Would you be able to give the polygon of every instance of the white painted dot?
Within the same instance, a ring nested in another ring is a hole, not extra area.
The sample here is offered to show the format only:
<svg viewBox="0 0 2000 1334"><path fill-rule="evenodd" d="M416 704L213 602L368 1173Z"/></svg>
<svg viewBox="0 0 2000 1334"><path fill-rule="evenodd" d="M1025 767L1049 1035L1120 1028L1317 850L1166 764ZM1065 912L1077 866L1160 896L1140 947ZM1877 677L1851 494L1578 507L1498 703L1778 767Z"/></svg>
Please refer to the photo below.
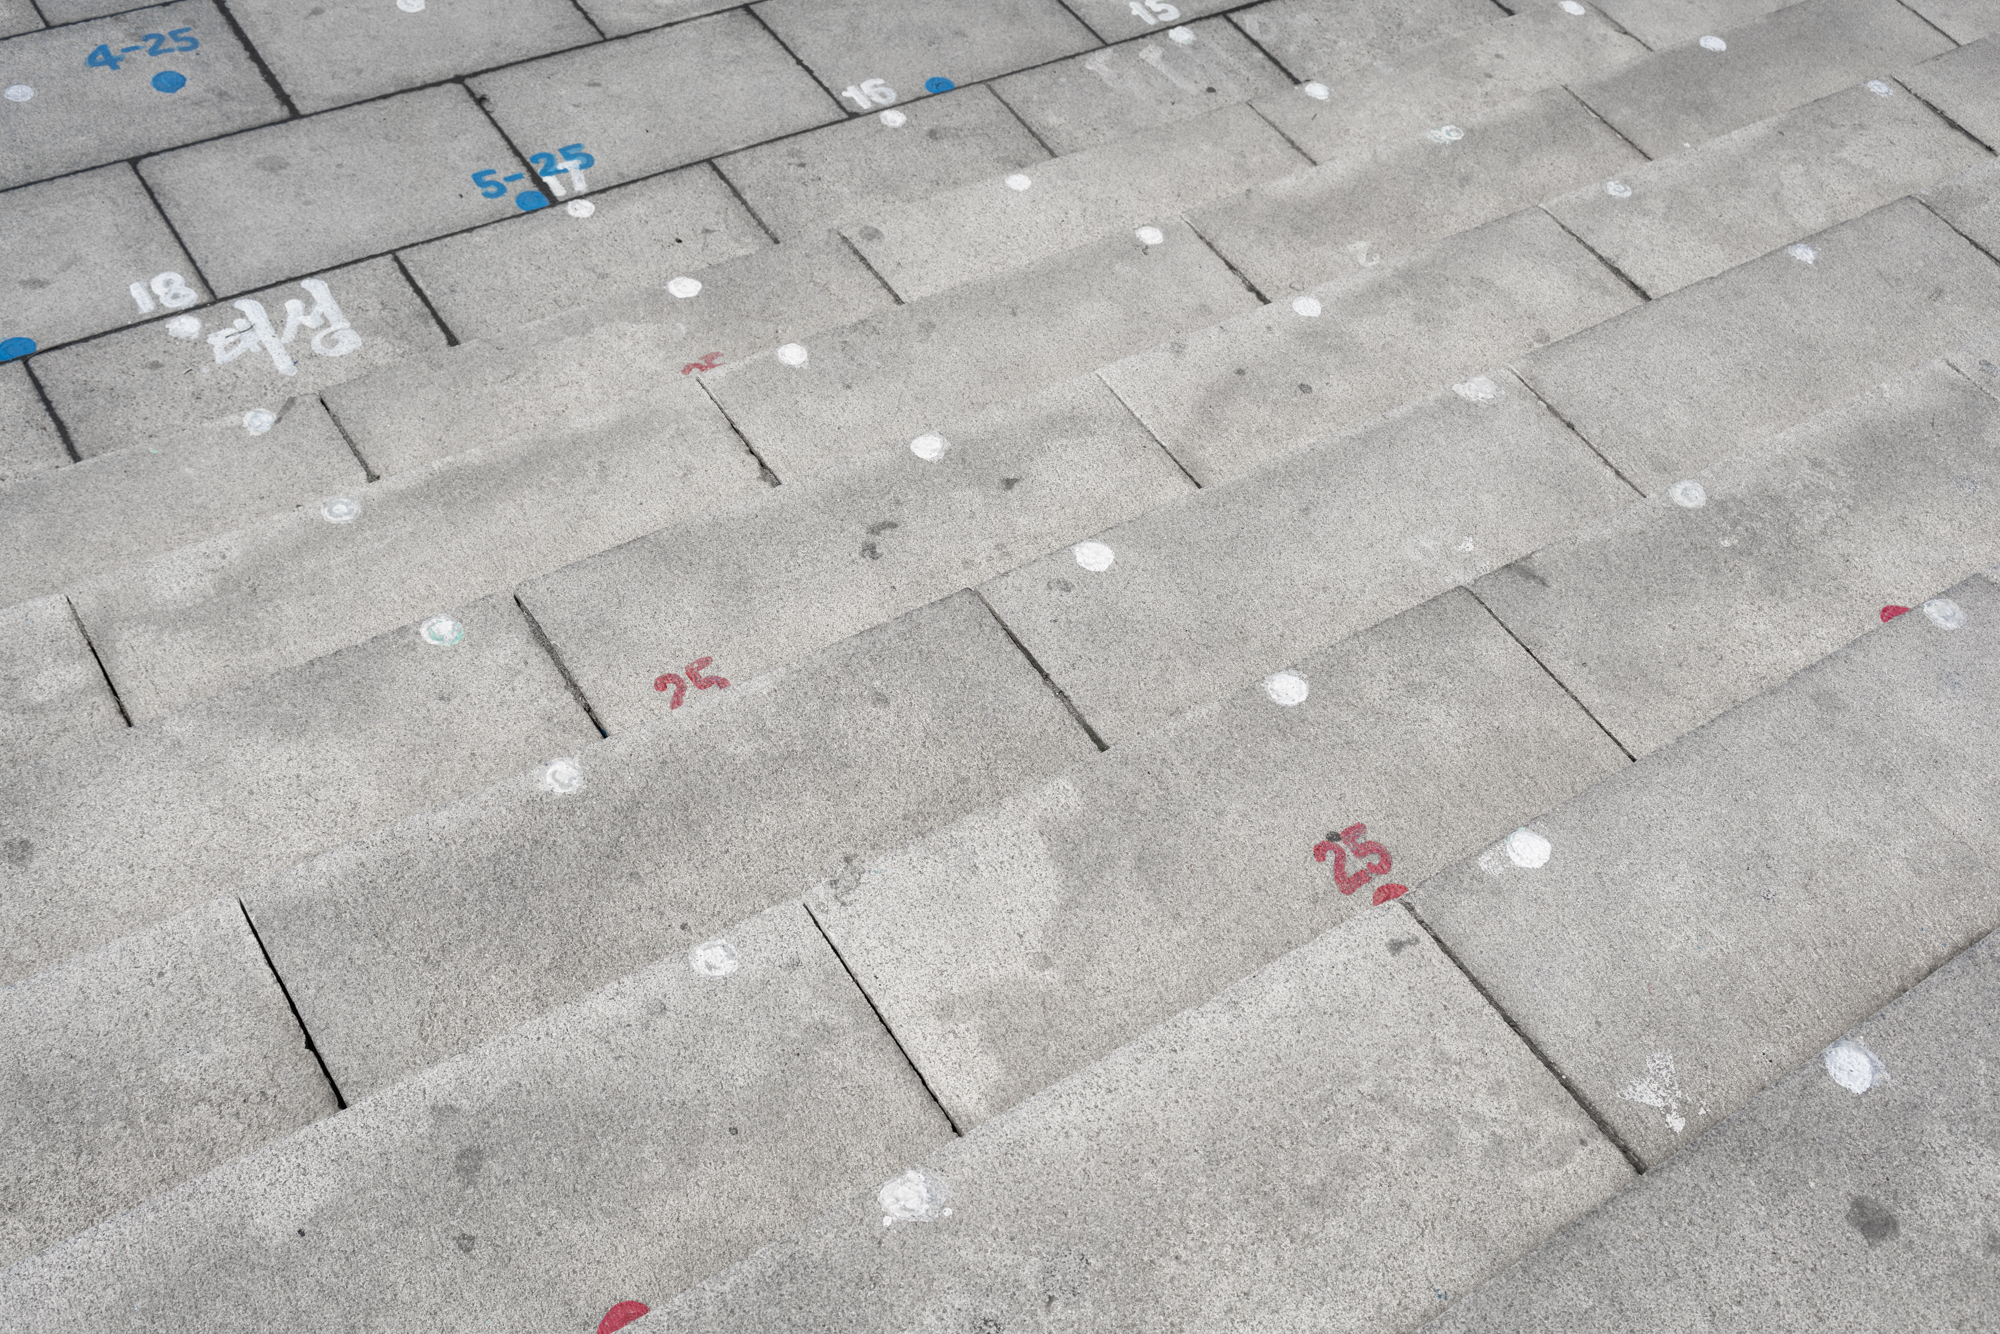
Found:
<svg viewBox="0 0 2000 1334"><path fill-rule="evenodd" d="M398 9L407 13L415 13L423 11L426 7L426 0L397 0Z"/></svg>
<svg viewBox="0 0 2000 1334"><path fill-rule="evenodd" d="M1464 138L1464 130L1454 125L1445 125L1428 131L1428 137L1439 144L1455 142Z"/></svg>
<svg viewBox="0 0 2000 1334"><path fill-rule="evenodd" d="M1031 188L1032 181L1026 174L1016 173L1006 177L1004 184L1013 191L1025 191Z"/></svg>
<svg viewBox="0 0 2000 1334"><path fill-rule="evenodd" d="M1868 91L1879 97L1887 98L1893 96L1895 91L1892 85L1882 80L1876 79L1869 81L1864 85Z"/></svg>
<svg viewBox="0 0 2000 1334"><path fill-rule="evenodd" d="M1479 403L1495 401L1499 396L1499 388L1489 377L1477 376L1469 380L1452 386L1455 393L1469 401Z"/></svg>
<svg viewBox="0 0 2000 1334"><path fill-rule="evenodd" d="M1574 16L1584 16L1588 11L1585 6L1576 0L1562 0L1560 7L1566 12Z"/></svg>
<svg viewBox="0 0 2000 1334"><path fill-rule="evenodd" d="M1322 83L1315 81L1304 83L1299 89L1307 96L1316 100L1325 101L1330 97L1329 89Z"/></svg>
<svg viewBox="0 0 2000 1334"><path fill-rule="evenodd" d="M878 1202L883 1212L885 1225L894 1221L911 1222L929 1222L941 1216L946 1193L942 1182L923 1173L920 1169L912 1168L884 1184L878 1193Z"/></svg>
<svg viewBox="0 0 2000 1334"><path fill-rule="evenodd" d="M538 769L538 783L542 789L557 795L569 795L581 790L584 785L583 772L575 760L570 758L560 758L547 763Z"/></svg>
<svg viewBox="0 0 2000 1334"><path fill-rule="evenodd" d="M1530 829L1520 828L1509 835L1503 843L1508 857L1516 866L1528 869L1538 869L1544 866L1550 858L1552 846L1548 839Z"/></svg>
<svg viewBox="0 0 2000 1334"><path fill-rule="evenodd" d="M1889 1081L1888 1071L1878 1057L1863 1044L1853 1039L1846 1039L1827 1047L1822 1056L1827 1075L1842 1087L1858 1095Z"/></svg>
<svg viewBox="0 0 2000 1334"><path fill-rule="evenodd" d="M696 973L711 977L723 977L734 973L740 966L740 957L734 946L726 940L718 938L701 943L691 948L688 957L690 966Z"/></svg>
<svg viewBox="0 0 2000 1334"><path fill-rule="evenodd" d="M420 637L426 642L435 646L447 647L455 645L462 641L464 634L462 625L448 616L437 616L424 621L419 628Z"/></svg>
<svg viewBox="0 0 2000 1334"><path fill-rule="evenodd" d="M262 408L248 411L244 414L243 423L245 430L254 435L267 433L277 421L277 414Z"/></svg>
<svg viewBox="0 0 2000 1334"><path fill-rule="evenodd" d="M1960 605L1948 598L1936 598L1923 603L1923 611L1932 623L1942 629L1949 631L1959 629L1966 623L1967 615Z"/></svg>
<svg viewBox="0 0 2000 1334"><path fill-rule="evenodd" d="M347 497L334 497L324 501L321 507L321 513L324 520L330 523L339 524L349 523L356 519L360 512L359 502Z"/></svg>
<svg viewBox="0 0 2000 1334"><path fill-rule="evenodd" d="M668 282L667 290L674 298L685 299L692 298L701 292L703 285L699 280L685 276L678 276Z"/></svg>
<svg viewBox="0 0 2000 1334"><path fill-rule="evenodd" d="M776 350L776 357L781 363L794 367L803 367L807 363L809 354L806 348L796 343L787 343Z"/></svg>
<svg viewBox="0 0 2000 1334"><path fill-rule="evenodd" d="M893 108L882 111L879 115L880 122L890 128L900 128L907 123L907 115L903 111Z"/></svg>
<svg viewBox="0 0 2000 1334"><path fill-rule="evenodd" d="M1615 198L1629 198L1633 192L1630 186L1619 180L1614 179L1606 183L1605 190L1608 195Z"/></svg>
<svg viewBox="0 0 2000 1334"><path fill-rule="evenodd" d="M1165 237L1161 229L1151 226L1143 226L1135 230L1135 236L1146 246L1157 246L1164 243Z"/></svg>
<svg viewBox="0 0 2000 1334"><path fill-rule="evenodd" d="M1167 35L1172 41L1183 46L1193 44L1196 40L1196 36L1191 30L1184 26L1178 26L1168 30Z"/></svg>
<svg viewBox="0 0 2000 1334"><path fill-rule="evenodd" d="M917 437L910 442L910 449L915 456L925 461L935 461L942 456L949 444L940 434L927 433Z"/></svg>
<svg viewBox="0 0 2000 1334"><path fill-rule="evenodd" d="M1787 247L1786 253L1796 260L1809 266L1815 264L1817 257L1817 251L1810 246L1800 243Z"/></svg>
<svg viewBox="0 0 2000 1334"><path fill-rule="evenodd" d="M1686 479L1670 485L1666 490L1667 497L1676 505L1688 509L1698 509L1705 505L1707 499L1705 489L1699 481L1692 479Z"/></svg>
<svg viewBox="0 0 2000 1334"><path fill-rule="evenodd" d="M166 332L173 337L183 339L192 339L199 336L202 327L199 318L189 315L182 315L169 320L164 325Z"/></svg>
<svg viewBox="0 0 2000 1334"><path fill-rule="evenodd" d="M586 199L577 199L568 203L565 210L569 216L577 218L587 218L593 215L595 211L595 206L593 202Z"/></svg>
<svg viewBox="0 0 2000 1334"><path fill-rule="evenodd" d="M1322 314L1322 305L1317 299L1309 295L1300 295L1293 300L1291 307L1295 313L1303 317L1316 318Z"/></svg>
<svg viewBox="0 0 2000 1334"><path fill-rule="evenodd" d="M1267 696L1276 704L1286 707L1294 707L1303 702L1309 696L1309 685L1305 679L1291 672L1280 672L1267 677L1262 684Z"/></svg>
<svg viewBox="0 0 2000 1334"><path fill-rule="evenodd" d="M1075 560L1081 568L1094 573L1101 573L1110 569L1115 560L1115 554L1109 546L1099 541L1090 540L1075 545L1072 549Z"/></svg>
<svg viewBox="0 0 2000 1334"><path fill-rule="evenodd" d="M1727 44L1721 37L1713 35L1705 35L1698 41L1701 47L1712 52L1721 52L1727 50Z"/></svg>
<svg viewBox="0 0 2000 1334"><path fill-rule="evenodd" d="M19 103L24 103L32 99L35 94L34 90L31 86L23 84L15 84L5 88L4 93L0 93L7 100Z"/></svg>

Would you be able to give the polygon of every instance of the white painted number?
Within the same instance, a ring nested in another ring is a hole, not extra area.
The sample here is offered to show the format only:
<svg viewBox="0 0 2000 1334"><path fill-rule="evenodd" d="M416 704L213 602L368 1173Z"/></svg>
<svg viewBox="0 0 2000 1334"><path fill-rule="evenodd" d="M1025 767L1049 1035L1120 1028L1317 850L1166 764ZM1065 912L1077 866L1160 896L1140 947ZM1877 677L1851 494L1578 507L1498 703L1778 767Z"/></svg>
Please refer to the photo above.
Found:
<svg viewBox="0 0 2000 1334"><path fill-rule="evenodd" d="M1175 23L1181 18L1180 11L1173 5L1162 0L1131 0L1129 7L1132 13L1143 21L1149 26L1153 26L1160 22Z"/></svg>
<svg viewBox="0 0 2000 1334"><path fill-rule="evenodd" d="M843 90L842 96L853 99L863 112L879 107L885 107L895 102L898 96L895 90L888 87L882 78L864 80L858 87L851 86Z"/></svg>
<svg viewBox="0 0 2000 1334"><path fill-rule="evenodd" d="M169 271L154 276L147 285L135 281L127 288L141 314L150 313L155 309L153 297L157 297L160 304L169 309L182 309L195 304L200 300L199 294L190 288L181 274Z"/></svg>

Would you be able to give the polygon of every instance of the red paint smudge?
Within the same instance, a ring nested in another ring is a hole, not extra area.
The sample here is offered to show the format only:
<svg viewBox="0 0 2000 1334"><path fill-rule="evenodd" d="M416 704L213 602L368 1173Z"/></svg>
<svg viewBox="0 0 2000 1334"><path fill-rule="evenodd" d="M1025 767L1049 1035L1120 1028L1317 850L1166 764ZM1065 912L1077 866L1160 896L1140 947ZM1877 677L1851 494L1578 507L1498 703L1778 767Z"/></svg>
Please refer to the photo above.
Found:
<svg viewBox="0 0 2000 1334"><path fill-rule="evenodd" d="M710 352L697 360L686 364L681 368L681 373L685 375L695 372L715 369L721 358L722 353L716 352Z"/></svg>
<svg viewBox="0 0 2000 1334"><path fill-rule="evenodd" d="M598 1329L598 1334L613 1334L649 1313L649 1308L639 1301L623 1301L612 1307L601 1320Z"/></svg>
<svg viewBox="0 0 2000 1334"><path fill-rule="evenodd" d="M671 687L674 693L669 706L671 711L681 707L686 691L686 683L678 674L666 673L656 678L653 685L656 692L665 692Z"/></svg>
<svg viewBox="0 0 2000 1334"><path fill-rule="evenodd" d="M1882 607L1879 614L1881 622L1886 623L1908 612L1910 608L1906 606L1891 604Z"/></svg>
<svg viewBox="0 0 2000 1334"><path fill-rule="evenodd" d="M1398 883L1392 883L1378 886L1371 901L1371 906L1377 906L1400 897L1408 891L1408 886Z"/></svg>

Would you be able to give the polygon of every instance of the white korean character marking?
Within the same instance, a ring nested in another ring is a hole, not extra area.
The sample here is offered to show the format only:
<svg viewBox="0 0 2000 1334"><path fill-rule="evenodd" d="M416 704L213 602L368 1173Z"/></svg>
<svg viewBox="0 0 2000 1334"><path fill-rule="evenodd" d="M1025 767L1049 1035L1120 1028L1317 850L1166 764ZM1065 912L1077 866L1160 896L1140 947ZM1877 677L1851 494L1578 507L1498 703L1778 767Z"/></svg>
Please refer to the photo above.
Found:
<svg viewBox="0 0 2000 1334"><path fill-rule="evenodd" d="M297 367L274 329L262 304L254 299L244 298L231 303L241 313L231 327L211 334L207 339L217 364L227 364L261 347L270 357L274 368L281 374L288 376L296 374Z"/></svg>

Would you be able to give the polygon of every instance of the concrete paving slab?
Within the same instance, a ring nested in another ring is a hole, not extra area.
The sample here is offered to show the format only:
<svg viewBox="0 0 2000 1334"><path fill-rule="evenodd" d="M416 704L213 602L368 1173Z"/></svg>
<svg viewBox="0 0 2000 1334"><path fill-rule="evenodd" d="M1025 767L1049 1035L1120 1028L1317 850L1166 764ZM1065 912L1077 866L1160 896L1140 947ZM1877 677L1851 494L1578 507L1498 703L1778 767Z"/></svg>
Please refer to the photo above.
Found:
<svg viewBox="0 0 2000 1334"><path fill-rule="evenodd" d="M925 1155L918 1166L656 1310L669 1328L894 1332L926 1316L935 1328L1202 1329L1406 1330L1630 1182L1630 1169L1513 1033L1399 908L1328 934L972 1135Z"/></svg>
<svg viewBox="0 0 2000 1334"><path fill-rule="evenodd" d="M1418 137L1487 114L1544 89L1596 77L1645 55L1645 48L1592 9L1576 15L1557 6L1535 5L1499 22L1486 23L1449 38L1346 70L1329 83L1297 87L1259 97L1253 105L1316 161L1372 157L1382 144Z"/></svg>
<svg viewBox="0 0 2000 1334"><path fill-rule="evenodd" d="M58 595L24 601L0 611L0 771L36 760L73 738L125 728L125 721L67 600Z"/></svg>
<svg viewBox="0 0 2000 1334"><path fill-rule="evenodd" d="M0 1176L0 1266L12 1265L260 1145L335 1112L335 1097L233 897L224 897L0 991Z"/></svg>
<svg viewBox="0 0 2000 1334"><path fill-rule="evenodd" d="M1968 45L2000 30L2000 5L1993 0L1913 0L1910 7L1957 42Z"/></svg>
<svg viewBox="0 0 2000 1334"><path fill-rule="evenodd" d="M1904 780L1915 758L1948 760L1960 713L1992 683L1951 682L1928 643L1943 640L1945 659L1990 649L2000 622L2000 590L1978 579L1948 592L1968 620L1954 632L1915 612L1563 804L1496 846L1417 887L1406 901L1566 1082L1649 1167L1663 1161L2000 922L1992 866L1933 811L1928 793ZM1900 706L1910 695L1932 697L1930 716ZM1991 728L1975 728L1991 772Z"/></svg>
<svg viewBox="0 0 2000 1334"><path fill-rule="evenodd" d="M753 11L851 113L873 112L890 103L881 100L912 101L954 84L974 82L1067 56L1100 44L1060 0L986 0L976 15L921 0L762 0Z"/></svg>
<svg viewBox="0 0 2000 1334"><path fill-rule="evenodd" d="M1908 374L1656 496L1479 580L1473 590L1633 754L1648 753L1879 626L1882 606L1906 605L2000 560L2000 405L1939 361ZM1068 687L1032 637L1023 634L1033 652Z"/></svg>
<svg viewBox="0 0 2000 1334"><path fill-rule="evenodd" d="M1658 297L1864 213L1991 158L1976 144L1890 81L1874 80L1671 156L1623 170L1546 204L1555 217L1648 293Z"/></svg>
<svg viewBox="0 0 2000 1334"><path fill-rule="evenodd" d="M1917 193L1918 197L1956 229L1990 254L2000 252L2000 162L1987 160Z"/></svg>
<svg viewBox="0 0 2000 1334"><path fill-rule="evenodd" d="M903 202L919 199L986 175L995 177L1048 159L1049 153L989 87L981 84L877 115L851 119L721 157L714 164L763 223L783 242L816 239L843 221Z"/></svg>
<svg viewBox="0 0 2000 1334"><path fill-rule="evenodd" d="M464 232L402 251L400 257L453 333L462 339L486 339L566 311L611 300L642 287L659 287L687 272L768 248L769 238L710 165L702 164L603 191L589 191L583 202L590 210L580 218L563 207L540 209L496 225Z"/></svg>
<svg viewBox="0 0 2000 1334"><path fill-rule="evenodd" d="M682 21L736 6L741 0L578 0L578 6L607 36L618 36Z"/></svg>
<svg viewBox="0 0 2000 1334"><path fill-rule="evenodd" d="M1905 82L1917 94L1991 148L2000 145L2000 94L1995 93L1996 79L2000 79L2000 36L1986 38L1906 71Z"/></svg>
<svg viewBox="0 0 2000 1334"><path fill-rule="evenodd" d="M149 314L173 311L212 300L196 269L169 230L129 164L121 163L0 194L0 229L11 239L0 261L0 299L6 303L6 337L27 336L43 348L140 321Z"/></svg>
<svg viewBox="0 0 2000 1334"><path fill-rule="evenodd" d="M328 391L327 400L356 448L379 475L401 472L470 447L549 441L672 418L696 374L893 307L894 297L845 243L830 235L816 241L764 247L733 261L701 269L698 293L677 297L670 278L662 284L382 371ZM484 415L467 418L466 404L482 404Z"/></svg>
<svg viewBox="0 0 2000 1334"><path fill-rule="evenodd" d="M212 283L233 293L337 265L505 216L512 203L487 198L470 174L494 166L503 173L519 169L513 152L461 86L446 84L168 153L142 162L140 172Z"/></svg>
<svg viewBox="0 0 2000 1334"><path fill-rule="evenodd" d="M279 0L237 0L231 13L300 111L312 113L599 40L600 33L569 0L509 0L502 6L465 7L442 3L413 11L368 0L322 0L307 9Z"/></svg>
<svg viewBox="0 0 2000 1334"><path fill-rule="evenodd" d="M1165 31L1194 19L1223 12L1232 7L1230 0L1177 0L1170 4L1163 0L1154 7L1141 3L1136 10L1130 0L1067 0L1067 6L1106 42L1116 43L1152 33Z"/></svg>
<svg viewBox="0 0 2000 1334"><path fill-rule="evenodd" d="M1114 554L1110 567L1094 573L1078 552L1062 549L992 580L981 593L1100 736L1115 746L1164 721L1615 512L1634 493L1506 371L1489 374L1476 401L1448 389L1367 426L1095 535Z"/></svg>
<svg viewBox="0 0 2000 1334"><path fill-rule="evenodd" d="M2000 319L2000 269L1915 201L1906 198L1783 249L1691 286L1516 362L1520 375L1637 487L1651 494L1907 370L1956 349L1965 337Z"/></svg>
<svg viewBox="0 0 2000 1334"><path fill-rule="evenodd" d="M0 485L60 468L72 460L27 371L25 361L0 365Z"/></svg>
<svg viewBox="0 0 2000 1334"><path fill-rule="evenodd" d="M229 21L210 0L178 0L89 23L32 32L0 43L0 78L10 88L30 89L29 98L8 97L4 108L9 152L0 167L0 190L284 119L288 113L233 32Z"/></svg>
<svg viewBox="0 0 2000 1334"><path fill-rule="evenodd" d="M240 422L224 422L187 432L156 447L141 446L103 455L0 488L0 604L73 586L118 568L202 540L281 509L307 504L360 487L365 474L318 399L298 398L279 405L276 421L263 433L247 436Z"/></svg>
<svg viewBox="0 0 2000 1334"><path fill-rule="evenodd" d="M493 593L648 532L764 490L756 464L697 389L677 387L680 404L655 403L656 414L620 427L551 442L460 451L440 463L325 498L82 584L71 595L130 716L140 723L224 690L290 669L457 604Z"/></svg>
<svg viewBox="0 0 2000 1334"><path fill-rule="evenodd" d="M1189 214L1189 223L1260 290L1275 300L1329 284L1360 284L1374 267L1407 259L1441 239L1527 207L1587 180L1602 181L1645 159L1563 88L1552 88L1459 127L1459 138L1427 134L1388 144L1372 159L1343 159L1262 184Z"/></svg>
<svg viewBox="0 0 2000 1334"><path fill-rule="evenodd" d="M1648 46L1659 49L1731 29L1798 2L1794 0L1595 0L1596 6Z"/></svg>
<svg viewBox="0 0 2000 1334"><path fill-rule="evenodd" d="M1307 160L1251 108L1239 105L1147 135L1069 155L1023 173L991 177L893 209L873 211L841 230L872 267L905 300L916 300L964 283L992 278L1088 243L1108 233L1130 230L1292 172Z"/></svg>
<svg viewBox="0 0 2000 1334"><path fill-rule="evenodd" d="M445 648L423 641L414 626L150 723L87 741L0 776L8 839L0 866L0 981L13 982L401 818L588 744L597 735L510 598L498 597L448 612L463 630L462 642Z"/></svg>
<svg viewBox="0 0 2000 1334"><path fill-rule="evenodd" d="M1123 138L1156 132L1175 124L1290 87L1288 76L1225 18L1163 28L1152 35L1006 76L990 86L1053 152L1067 154L1101 146Z"/></svg>
<svg viewBox="0 0 2000 1334"><path fill-rule="evenodd" d="M1742 1327L1783 1332L1832 1327L1884 1333L1908 1329L1977 1329L2000 1300L1993 1270L1989 1202L2000 1181L1993 1164L1990 1128L2000 1116L2000 1085L1994 1077L1992 1016L2000 1003L2000 959L1991 940L1974 946L1782 1080L1665 1167L1571 1226L1514 1268L1482 1285L1426 1330L1441 1334L1559 1328L1578 1331L1700 1327L1721 1310Z"/></svg>
<svg viewBox="0 0 2000 1334"><path fill-rule="evenodd" d="M1507 11L1490 0L1422 0L1390 6L1369 4L1362 0L1270 0L1266 3L1230 13L1231 20L1297 79L1333 78L1347 69L1423 45L1507 16Z"/></svg>
<svg viewBox="0 0 2000 1334"><path fill-rule="evenodd" d="M1341 279L1328 287L1192 333L1107 367L1101 374L1122 399L1203 486L1225 479L1451 384L1476 376L1500 361L1597 323L1639 302L1628 287L1540 210L1528 210L1450 238L1402 264L1383 264L1356 285Z"/></svg>
<svg viewBox="0 0 2000 1334"><path fill-rule="evenodd" d="M1290 673L1310 687L1303 701L1283 708L1257 683L871 863L859 863L817 887L808 902L929 1083L961 1128L991 1118L1358 913L1371 913L1370 895L1391 882L1414 883L1546 806L1626 765L1618 749L1470 596L1457 590L1297 662ZM1394 858L1369 894L1344 894L1313 848L1329 831L1359 822Z"/></svg>
<svg viewBox="0 0 2000 1334"><path fill-rule="evenodd" d="M471 79L468 85L513 142L529 152L559 153L569 145L582 145L593 160L585 176L594 189L639 178L840 119L838 104L754 18L743 12L729 12L527 63Z"/></svg>
<svg viewBox="0 0 2000 1334"><path fill-rule="evenodd" d="M519 594L603 726L618 733L672 711L672 694L644 689L666 661L679 662L698 649L747 677L761 674L1193 490L1188 480L1102 383L1087 376L944 425L940 456L925 460L903 445L832 468L810 480L637 540L531 582Z"/></svg>
<svg viewBox="0 0 2000 1334"><path fill-rule="evenodd" d="M777 672L688 693L693 711L614 737L576 757L569 791L529 774L274 877L247 895L261 934L342 1090L362 1097L663 956L674 956L753 912L794 897L831 870L890 850L1093 752L1086 735L973 594L961 593ZM735 670L727 658L715 658L710 673Z"/></svg>
<svg viewBox="0 0 2000 1334"><path fill-rule="evenodd" d="M1657 159L1869 79L1884 79L1950 48L1948 38L1895 0L1806 0L1723 32L1663 50L1601 80L1576 87L1577 95L1649 155ZM1703 45L1711 38L1721 49Z"/></svg>
<svg viewBox="0 0 2000 1334"><path fill-rule="evenodd" d="M44 24L32 0L0 0L0 38L41 29Z"/></svg>
<svg viewBox="0 0 2000 1334"><path fill-rule="evenodd" d="M1185 223L1163 219L1161 244L1148 245L1131 234L1114 236L989 282L966 286L920 303L887 311L804 344L803 365L766 354L705 376L706 386L763 459L788 478L936 430L940 423L1073 377L1077 373L1257 306L1257 300Z"/></svg>
<svg viewBox="0 0 2000 1334"><path fill-rule="evenodd" d="M730 974L698 974L684 951L454 1062L228 1165L0 1277L0 1320L48 1331L138 1321L151 1328L229 1328L266 1323L274 1309L299 1330L468 1328L589 1329L629 1299L675 1291L776 1239L850 1192L949 1138L949 1128L803 911L792 904L730 929Z"/></svg>
<svg viewBox="0 0 2000 1334"><path fill-rule="evenodd" d="M65 24L121 12L130 7L121 0L34 0L49 24Z"/></svg>
<svg viewBox="0 0 2000 1334"><path fill-rule="evenodd" d="M326 297L297 282L266 289L228 303L194 309L36 357L33 367L81 457L162 442L207 424L248 433L247 413L277 413L288 399L316 394L347 379L446 344L435 321L392 259L380 259L316 275ZM233 331L234 322L253 318L235 303L255 301L272 336L263 340L260 330ZM301 319L294 323L287 309L297 302Z"/></svg>

